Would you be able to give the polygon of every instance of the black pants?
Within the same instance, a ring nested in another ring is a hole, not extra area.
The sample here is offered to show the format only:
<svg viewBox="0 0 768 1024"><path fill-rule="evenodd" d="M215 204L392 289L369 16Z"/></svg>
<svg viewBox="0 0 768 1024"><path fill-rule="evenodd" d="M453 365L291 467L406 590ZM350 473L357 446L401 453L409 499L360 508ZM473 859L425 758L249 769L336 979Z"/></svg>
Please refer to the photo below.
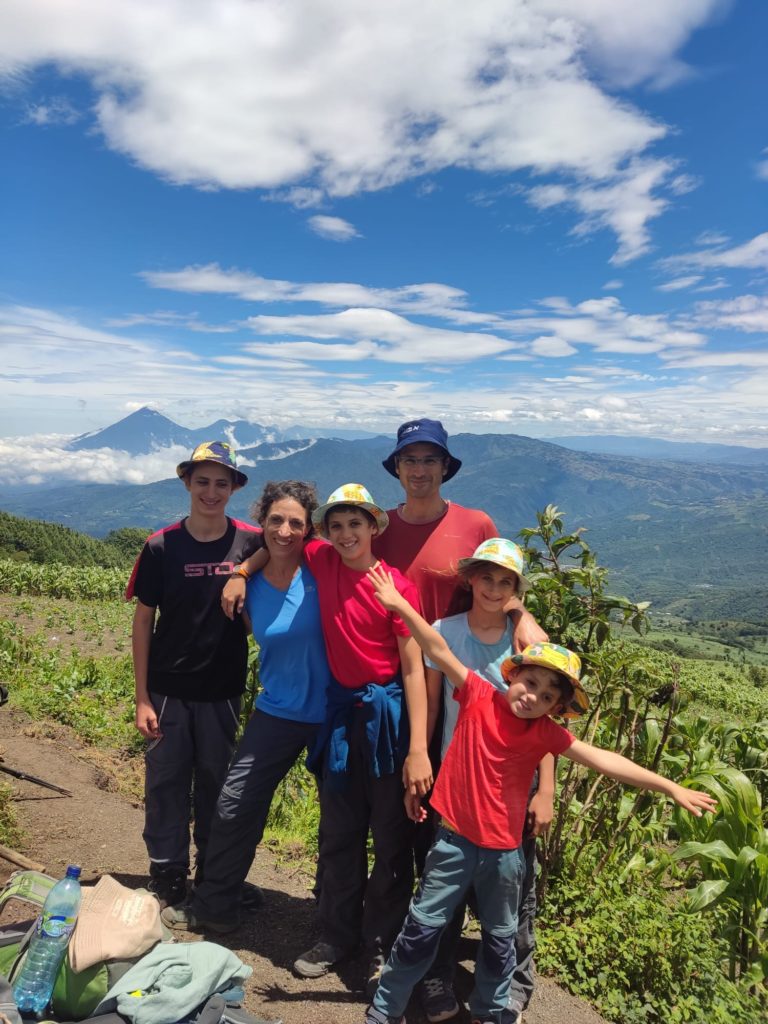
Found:
<svg viewBox="0 0 768 1024"><path fill-rule="evenodd" d="M355 710L349 737L349 751L345 786L339 789L336 777L324 777L320 794L321 817L320 854L323 869L319 905L322 939L346 951L352 951L361 942L370 953L388 952L405 919L413 887L413 871L411 845L411 823L405 813L403 802L404 792L400 772L376 778L372 773L363 711ZM374 862L368 878L365 854L369 829L373 840Z"/></svg>

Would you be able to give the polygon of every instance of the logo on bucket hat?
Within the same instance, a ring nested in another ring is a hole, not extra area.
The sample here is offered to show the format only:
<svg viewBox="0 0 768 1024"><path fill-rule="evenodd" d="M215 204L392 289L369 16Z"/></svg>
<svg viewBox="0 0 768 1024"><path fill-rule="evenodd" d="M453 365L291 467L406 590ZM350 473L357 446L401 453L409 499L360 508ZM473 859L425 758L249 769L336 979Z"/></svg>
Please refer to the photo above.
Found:
<svg viewBox="0 0 768 1024"><path fill-rule="evenodd" d="M531 584L523 574L524 561L522 552L518 545L505 538L494 537L486 540L477 547L472 556L459 559L458 568L463 571L476 563L490 563L504 568L516 574L519 580L519 589L521 593L529 589Z"/></svg>
<svg viewBox="0 0 768 1024"><path fill-rule="evenodd" d="M527 646L521 653L506 659L501 666L502 677L507 680L508 675L513 669L525 665L544 667L565 676L573 686L574 693L569 705L560 713L563 718L578 717L589 709L589 699L580 681L581 669L581 660L575 653L559 645L547 641Z"/></svg>
<svg viewBox="0 0 768 1024"><path fill-rule="evenodd" d="M341 505L349 505L361 507L374 517L379 533L383 532L389 524L389 518L386 512L374 502L370 493L363 485L356 483L348 483L341 486L332 492L325 503L312 512L312 523L321 535L326 536L325 523L327 514L333 507Z"/></svg>
<svg viewBox="0 0 768 1024"><path fill-rule="evenodd" d="M388 457L382 463L383 467L393 476L397 477L396 458L403 448L416 443L428 443L433 444L443 449L448 460L448 467L442 479L447 482L456 474L462 465L461 460L451 455L448 449L448 436L441 422L426 418L421 418L403 423L398 429L395 447Z"/></svg>
<svg viewBox="0 0 768 1024"><path fill-rule="evenodd" d="M220 441L208 441L200 444L195 448L189 459L179 464L176 468L177 475L183 479L196 464L203 462L213 462L227 467L233 472L236 484L239 488L248 483L248 477L237 469L236 454L234 448L226 442Z"/></svg>

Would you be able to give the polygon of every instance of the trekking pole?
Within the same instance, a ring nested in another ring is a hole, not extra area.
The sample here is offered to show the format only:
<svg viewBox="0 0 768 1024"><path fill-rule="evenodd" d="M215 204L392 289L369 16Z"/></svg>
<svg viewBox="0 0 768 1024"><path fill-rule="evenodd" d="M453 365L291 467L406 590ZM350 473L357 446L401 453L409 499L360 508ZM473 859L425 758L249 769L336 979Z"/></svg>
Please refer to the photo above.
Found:
<svg viewBox="0 0 768 1024"><path fill-rule="evenodd" d="M0 757L0 772L7 774L17 779L30 782L49 789L69 797L73 796L71 791L33 775L8 767Z"/></svg>

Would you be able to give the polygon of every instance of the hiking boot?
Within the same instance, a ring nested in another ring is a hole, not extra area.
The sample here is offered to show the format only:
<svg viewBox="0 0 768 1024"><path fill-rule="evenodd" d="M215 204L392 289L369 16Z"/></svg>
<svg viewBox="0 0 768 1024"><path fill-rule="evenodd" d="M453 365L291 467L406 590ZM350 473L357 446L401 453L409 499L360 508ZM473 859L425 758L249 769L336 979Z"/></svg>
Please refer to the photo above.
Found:
<svg viewBox="0 0 768 1024"><path fill-rule="evenodd" d="M372 1000L378 986L381 976L382 971L386 963L386 957L381 953L377 953L371 959L368 968L365 989L366 998Z"/></svg>
<svg viewBox="0 0 768 1024"><path fill-rule="evenodd" d="M244 882L241 889L240 898L240 905L241 909L249 912L257 911L263 907L265 899L263 890L257 885L248 882Z"/></svg>
<svg viewBox="0 0 768 1024"><path fill-rule="evenodd" d="M173 870L157 871L153 872L147 885L147 889L157 897L163 907L175 906L184 902L187 896L186 872L178 869Z"/></svg>
<svg viewBox="0 0 768 1024"><path fill-rule="evenodd" d="M169 929L183 931L208 931L220 934L225 934L236 930L240 924L238 919L226 921L215 921L199 916L192 908L191 903L185 903L179 906L168 906L161 913L161 920Z"/></svg>
<svg viewBox="0 0 768 1024"><path fill-rule="evenodd" d="M333 965L345 957L347 951L324 941L318 941L315 945L300 956L293 964L294 971L303 978L318 978L324 976Z"/></svg>
<svg viewBox="0 0 768 1024"><path fill-rule="evenodd" d="M369 1005L366 1011L366 1015L364 1019L364 1024L405 1024L406 1020L405 1016L399 1017L393 1016L389 1016Z"/></svg>
<svg viewBox="0 0 768 1024"><path fill-rule="evenodd" d="M459 1013L460 1007L454 993L450 981L438 975L439 976L426 977L421 984L420 989L421 1003L428 1021L432 1024L451 1019Z"/></svg>

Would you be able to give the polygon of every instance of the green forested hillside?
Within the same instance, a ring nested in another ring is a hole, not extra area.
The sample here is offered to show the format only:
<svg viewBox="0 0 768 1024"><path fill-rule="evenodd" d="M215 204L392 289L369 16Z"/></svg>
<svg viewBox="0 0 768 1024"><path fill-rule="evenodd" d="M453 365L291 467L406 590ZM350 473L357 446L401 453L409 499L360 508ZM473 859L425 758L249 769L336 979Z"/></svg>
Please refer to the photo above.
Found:
<svg viewBox="0 0 768 1024"><path fill-rule="evenodd" d="M0 558L39 564L54 563L76 566L126 567L131 565L150 531L142 528L127 527L112 531L102 541L59 524L22 518L0 511Z"/></svg>

